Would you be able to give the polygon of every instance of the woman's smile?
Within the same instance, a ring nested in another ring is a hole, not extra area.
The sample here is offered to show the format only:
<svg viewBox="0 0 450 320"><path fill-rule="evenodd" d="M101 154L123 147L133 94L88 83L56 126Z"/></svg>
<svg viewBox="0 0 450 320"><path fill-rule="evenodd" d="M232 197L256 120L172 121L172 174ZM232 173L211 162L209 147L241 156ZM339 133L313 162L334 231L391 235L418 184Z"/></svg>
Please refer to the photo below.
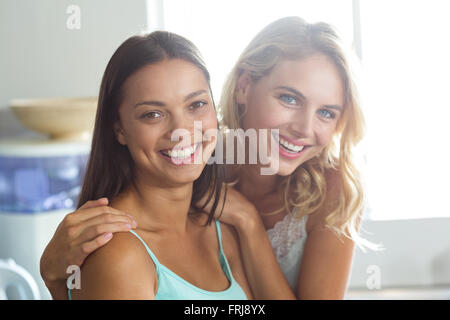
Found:
<svg viewBox="0 0 450 320"><path fill-rule="evenodd" d="M200 142L189 146L177 148L167 149L160 150L160 155L171 164L178 166L186 165L187 164L201 163L203 162L194 161L196 156L200 155L204 145Z"/></svg>
<svg viewBox="0 0 450 320"><path fill-rule="evenodd" d="M172 59L145 66L128 78L124 86L127 93L119 111L121 115L121 125L118 130L121 143L126 144L138 169L154 177L154 181L166 181L190 183L198 178L205 166L206 161L210 156L210 142L203 142L205 131L217 129L217 119L212 98L208 90L208 83L203 73L194 64L178 59ZM195 123L201 123L201 127L197 128Z"/></svg>
<svg viewBox="0 0 450 320"><path fill-rule="evenodd" d="M316 54L308 57L295 60L283 60L274 67L269 74L254 82L250 79L245 79L250 76L244 73L239 80L244 84L237 92L237 103L245 105L247 111L242 118L242 127L246 130L250 128L262 129L267 128L272 131L276 129L283 134L271 136L275 139L270 144L276 146L280 158L278 174L284 176L291 174L296 168L317 155L329 144L332 138L341 112L344 99L344 93L342 81L338 70L331 60L322 54Z"/></svg>
<svg viewBox="0 0 450 320"><path fill-rule="evenodd" d="M274 134L272 134L273 137L278 146L278 150L280 155L289 159L294 159L298 158L303 155L306 151L311 145L307 144L303 142L297 142L290 139L285 136L281 135L278 136Z"/></svg>

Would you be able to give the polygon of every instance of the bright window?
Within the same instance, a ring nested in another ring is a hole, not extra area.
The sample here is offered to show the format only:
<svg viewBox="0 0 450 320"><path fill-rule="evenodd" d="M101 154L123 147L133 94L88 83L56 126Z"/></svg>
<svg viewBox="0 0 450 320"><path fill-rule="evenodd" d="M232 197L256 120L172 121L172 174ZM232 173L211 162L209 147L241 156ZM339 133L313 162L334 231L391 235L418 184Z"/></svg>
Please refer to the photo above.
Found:
<svg viewBox="0 0 450 320"><path fill-rule="evenodd" d="M165 29L182 35L193 41L201 51L212 77L212 89L216 100L218 101L224 80L231 70L239 55L250 41L264 26L281 17L295 15L300 16L309 21L318 21L323 20L332 23L351 41L352 31L352 17L351 0L338 1L328 0L301 1L283 0L272 1L262 0L232 0L222 1L200 0L163 0L163 24Z"/></svg>
<svg viewBox="0 0 450 320"><path fill-rule="evenodd" d="M449 193L450 171L449 165L450 153L448 140L450 136L450 100L448 96L450 82L448 78L450 74L450 43L448 35L450 24L448 16L450 2L443 0L439 1L384 0L380 1L361 1L361 17L362 59L365 91L364 98L368 130L367 141L367 173L371 219L395 219L441 217L450 217Z"/></svg>

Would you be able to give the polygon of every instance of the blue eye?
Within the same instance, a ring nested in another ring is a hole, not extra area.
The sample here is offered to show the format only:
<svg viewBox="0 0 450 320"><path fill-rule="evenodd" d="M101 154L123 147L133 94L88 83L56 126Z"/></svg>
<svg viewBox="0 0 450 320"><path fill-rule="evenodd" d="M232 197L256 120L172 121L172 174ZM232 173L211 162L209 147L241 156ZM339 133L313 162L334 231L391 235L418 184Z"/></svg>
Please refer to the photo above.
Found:
<svg viewBox="0 0 450 320"><path fill-rule="evenodd" d="M188 107L192 110L193 108L193 110L201 108L207 104L206 102L202 101L197 101L193 103Z"/></svg>
<svg viewBox="0 0 450 320"><path fill-rule="evenodd" d="M152 111L147 113L142 116L143 118L154 119L159 119L163 117L159 112Z"/></svg>
<svg viewBox="0 0 450 320"><path fill-rule="evenodd" d="M335 113L332 112L326 109L322 109L318 111L319 113L322 112L322 115L326 118L330 119L334 119L336 117Z"/></svg>
<svg viewBox="0 0 450 320"><path fill-rule="evenodd" d="M279 97L279 99L288 104L295 105L293 104L297 104L297 102L298 102L296 98L290 95L286 94L281 94Z"/></svg>

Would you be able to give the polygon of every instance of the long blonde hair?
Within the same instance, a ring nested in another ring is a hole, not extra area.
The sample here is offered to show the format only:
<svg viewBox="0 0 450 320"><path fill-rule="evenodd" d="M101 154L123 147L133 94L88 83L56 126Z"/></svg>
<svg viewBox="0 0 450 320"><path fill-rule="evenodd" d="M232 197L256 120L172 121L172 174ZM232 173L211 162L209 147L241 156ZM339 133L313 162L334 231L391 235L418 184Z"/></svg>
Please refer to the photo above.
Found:
<svg viewBox="0 0 450 320"><path fill-rule="evenodd" d="M286 211L293 207L298 207L298 218L313 213L324 204L327 189L325 173L327 169L336 169L339 177L340 191L338 202L326 205L330 211L326 219L326 224L339 235L343 235L355 241L362 250L366 247L376 250L380 247L360 237L358 230L358 223L363 209L365 201L361 176L356 167L352 154L352 150L360 141L364 135L365 125L364 117L361 109L357 89L351 75L348 61L345 55L336 32L329 24L321 23L310 24L298 17L286 17L271 23L258 33L242 53L227 79L223 88L219 107L223 128L230 129L242 128L241 121L243 113L235 98L235 91L239 77L243 72L247 72L254 83L268 74L280 60L305 58L313 54L320 53L328 57L338 69L344 85L344 111L337 124L336 130L330 143L319 156L308 160L296 169L291 175L282 178L280 187L284 188L285 205Z"/></svg>

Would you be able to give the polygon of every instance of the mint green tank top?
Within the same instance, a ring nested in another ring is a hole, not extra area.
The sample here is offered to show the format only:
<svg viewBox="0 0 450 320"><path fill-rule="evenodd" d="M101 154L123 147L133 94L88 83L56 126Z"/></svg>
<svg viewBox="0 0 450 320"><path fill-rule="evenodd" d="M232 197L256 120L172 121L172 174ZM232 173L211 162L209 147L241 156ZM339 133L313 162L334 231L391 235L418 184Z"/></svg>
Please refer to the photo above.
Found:
<svg viewBox="0 0 450 320"><path fill-rule="evenodd" d="M247 300L247 296L241 287L236 281L233 276L229 265L223 250L221 235L220 222L216 220L216 226L219 244L219 260L223 271L230 282L230 286L225 291L208 291L197 287L188 282L160 263L156 257L144 241L132 230L129 231L138 238L142 242L155 265L158 281L158 288L155 296L155 300ZM68 292L69 300L71 300L70 288Z"/></svg>

